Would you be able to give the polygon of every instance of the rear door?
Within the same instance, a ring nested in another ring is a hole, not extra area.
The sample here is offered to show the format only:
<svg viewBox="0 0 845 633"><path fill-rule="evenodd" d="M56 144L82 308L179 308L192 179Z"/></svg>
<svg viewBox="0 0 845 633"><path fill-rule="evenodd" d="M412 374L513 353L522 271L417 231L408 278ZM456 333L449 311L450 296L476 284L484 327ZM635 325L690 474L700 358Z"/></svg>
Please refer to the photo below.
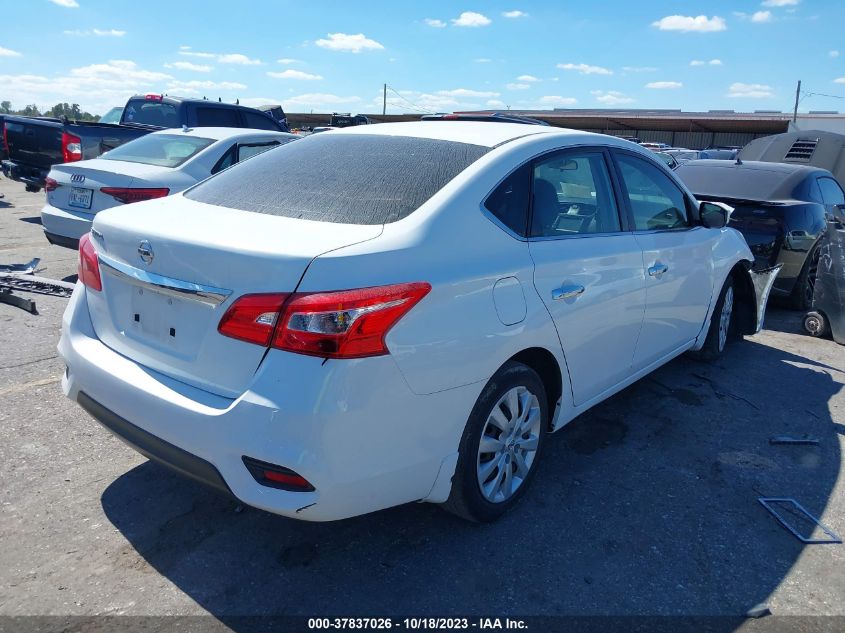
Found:
<svg viewBox="0 0 845 633"><path fill-rule="evenodd" d="M654 162L630 152L613 150L629 220L636 240L642 250L645 285L646 311L634 361L634 370L643 368L688 344L698 336L707 314L713 292L713 249L720 232L693 225L690 210L692 202L668 174Z"/></svg>
<svg viewBox="0 0 845 633"><path fill-rule="evenodd" d="M645 298L642 251L634 235L624 229L606 152L600 148L557 152L535 160L532 171L532 197L529 248L535 265L534 284L556 325L569 370L575 406L581 405L622 381L631 374L634 354L645 311Z"/></svg>

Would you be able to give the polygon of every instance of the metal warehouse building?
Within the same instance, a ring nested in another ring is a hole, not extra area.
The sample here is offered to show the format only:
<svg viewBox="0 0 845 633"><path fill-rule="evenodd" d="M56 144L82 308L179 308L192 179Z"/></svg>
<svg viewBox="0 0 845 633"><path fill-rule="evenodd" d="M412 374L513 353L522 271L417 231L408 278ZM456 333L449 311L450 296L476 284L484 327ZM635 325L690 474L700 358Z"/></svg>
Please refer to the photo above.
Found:
<svg viewBox="0 0 845 633"><path fill-rule="evenodd" d="M547 122L551 125L620 136L634 136L645 142L663 142L675 147L698 149L717 146L743 146L755 138L788 131L792 115L778 111L758 111L746 113L729 110L712 110L705 112L685 112L681 110L662 109L555 109L551 110L511 110L510 113L536 118ZM298 127L328 125L329 114L288 114L291 126ZM419 119L419 115L367 115L371 122L407 121ZM472 113L492 113L497 111L489 110ZM799 119L808 115L799 115Z"/></svg>

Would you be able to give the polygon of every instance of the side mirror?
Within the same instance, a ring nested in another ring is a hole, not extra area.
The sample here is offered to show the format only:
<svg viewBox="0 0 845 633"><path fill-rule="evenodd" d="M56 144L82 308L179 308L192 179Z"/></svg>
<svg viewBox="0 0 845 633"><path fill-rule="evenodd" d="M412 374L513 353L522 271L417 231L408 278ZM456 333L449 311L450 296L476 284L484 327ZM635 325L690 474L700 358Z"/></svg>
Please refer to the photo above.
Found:
<svg viewBox="0 0 845 633"><path fill-rule="evenodd" d="M708 228L723 228L727 226L734 208L726 204L719 202L705 202L700 202L699 214L702 225Z"/></svg>

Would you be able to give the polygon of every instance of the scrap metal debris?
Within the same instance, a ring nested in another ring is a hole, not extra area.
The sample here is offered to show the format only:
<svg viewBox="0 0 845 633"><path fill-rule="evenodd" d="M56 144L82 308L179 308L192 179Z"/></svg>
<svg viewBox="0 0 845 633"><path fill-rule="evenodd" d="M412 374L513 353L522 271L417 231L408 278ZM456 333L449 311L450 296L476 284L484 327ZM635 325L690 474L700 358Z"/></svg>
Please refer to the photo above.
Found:
<svg viewBox="0 0 845 633"><path fill-rule="evenodd" d="M776 436L769 439L769 443L773 445L781 444L784 445L820 445L820 440L816 438L810 437L796 438L788 436Z"/></svg>
<svg viewBox="0 0 845 633"><path fill-rule="evenodd" d="M38 314L35 302L31 300L13 294L11 289L2 287L0 287L0 303L8 304L22 309L32 314L36 315Z"/></svg>
<svg viewBox="0 0 845 633"><path fill-rule="evenodd" d="M30 274L34 273L37 267L40 262L40 258L33 258L31 261L25 264L16 264L0 265L0 274Z"/></svg>
<svg viewBox="0 0 845 633"><path fill-rule="evenodd" d="M796 501L790 498L781 498L759 497L758 500L768 512L774 516L781 524L787 530L803 543L808 544L840 544L844 541L838 535L812 515ZM786 518L775 509L775 504L784 504L788 506L793 506L787 508L788 511L799 518L809 522L821 529L829 538L827 539L820 539L804 536L794 527L788 522Z"/></svg>
<svg viewBox="0 0 845 633"><path fill-rule="evenodd" d="M67 282L40 277L29 274L0 274L0 288L4 288L13 290L43 294L65 298L69 298L73 291L75 285Z"/></svg>

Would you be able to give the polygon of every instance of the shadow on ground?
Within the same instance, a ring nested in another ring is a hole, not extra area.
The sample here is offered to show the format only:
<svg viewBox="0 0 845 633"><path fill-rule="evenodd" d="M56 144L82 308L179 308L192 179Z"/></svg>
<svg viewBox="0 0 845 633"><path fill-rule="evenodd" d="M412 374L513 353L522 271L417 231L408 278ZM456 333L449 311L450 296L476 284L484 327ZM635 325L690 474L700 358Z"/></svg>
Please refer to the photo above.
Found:
<svg viewBox="0 0 845 633"><path fill-rule="evenodd" d="M550 439L533 488L516 510L494 525L472 525L451 517L432 505L414 504L328 525L298 522L251 509L236 513L233 504L152 463L144 463L113 482L101 497L107 517L146 561L209 612L223 620L238 615L416 614L544 615L548 614L737 615L768 599L805 548L775 522L756 501L758 496L793 496L817 516L825 507L840 470L839 425L833 423L826 404L841 388L819 364L749 340L731 348L717 365L704 365L682 357L582 416ZM768 440L772 435L817 436L820 446L770 446Z"/></svg>

